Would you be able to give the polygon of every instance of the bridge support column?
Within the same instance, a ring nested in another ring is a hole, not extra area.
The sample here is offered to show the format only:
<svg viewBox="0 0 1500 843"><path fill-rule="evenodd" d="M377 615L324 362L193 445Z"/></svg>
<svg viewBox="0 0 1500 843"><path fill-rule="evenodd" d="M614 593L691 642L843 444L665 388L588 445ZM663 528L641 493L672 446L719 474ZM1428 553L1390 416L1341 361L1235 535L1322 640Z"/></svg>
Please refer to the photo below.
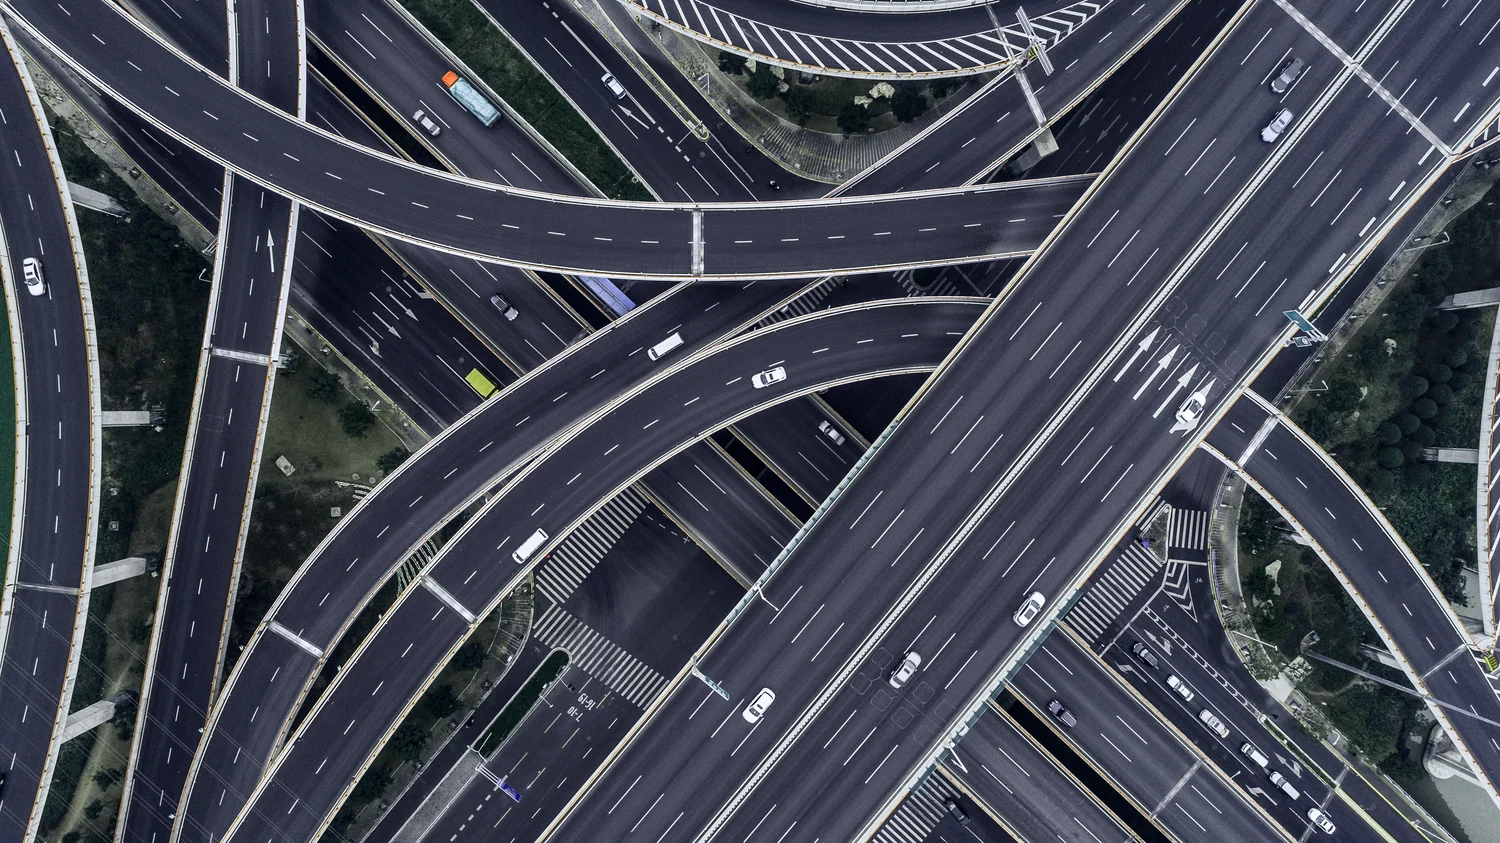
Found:
<svg viewBox="0 0 1500 843"><path fill-rule="evenodd" d="M122 691L109 698L102 700L69 715L65 724L61 742L66 742L110 721L114 718L120 707L134 704L135 694L129 691Z"/></svg>
<svg viewBox="0 0 1500 843"><path fill-rule="evenodd" d="M1050 128L1048 128L1010 164L1009 168L1013 174L1020 175L1034 166L1041 160L1058 150L1058 145Z"/></svg>

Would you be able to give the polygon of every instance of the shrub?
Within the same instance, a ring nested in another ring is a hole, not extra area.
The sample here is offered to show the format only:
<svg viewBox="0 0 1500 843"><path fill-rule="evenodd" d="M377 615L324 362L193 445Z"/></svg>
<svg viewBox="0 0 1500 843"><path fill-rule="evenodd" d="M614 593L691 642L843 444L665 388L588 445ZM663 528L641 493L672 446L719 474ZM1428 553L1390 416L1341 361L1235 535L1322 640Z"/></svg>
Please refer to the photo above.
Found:
<svg viewBox="0 0 1500 843"><path fill-rule="evenodd" d="M1414 402L1412 406L1412 412L1420 419L1426 420L1432 418L1437 414L1438 408L1437 404L1429 398L1423 397Z"/></svg>
<svg viewBox="0 0 1500 843"><path fill-rule="evenodd" d="M339 418L341 426L346 435L354 439L363 439L373 427L377 420L373 412L361 401L352 401L345 404L339 411Z"/></svg>
<svg viewBox="0 0 1500 843"><path fill-rule="evenodd" d="M1404 377L1401 381L1399 387L1402 395L1414 399L1423 395L1429 390L1429 383L1427 379L1414 374Z"/></svg>
<svg viewBox="0 0 1500 843"><path fill-rule="evenodd" d="M1401 467L1405 461L1405 457L1401 449L1394 447L1385 447L1380 450L1377 456L1377 462L1382 468L1394 470Z"/></svg>
<svg viewBox="0 0 1500 843"><path fill-rule="evenodd" d="M1449 403L1453 397L1453 390L1447 383L1438 383L1431 387L1425 397L1431 400L1441 406Z"/></svg>
<svg viewBox="0 0 1500 843"><path fill-rule="evenodd" d="M1431 383L1438 384L1446 383L1453 377L1453 370L1447 366L1440 363L1434 363L1424 368L1424 374Z"/></svg>
<svg viewBox="0 0 1500 843"><path fill-rule="evenodd" d="M358 799L367 801L379 797L394 779L388 765L381 765L369 769L361 778L354 791L354 796Z"/></svg>
<svg viewBox="0 0 1500 843"><path fill-rule="evenodd" d="M804 125L807 119L811 115L813 108L813 98L812 93L809 89L799 86L791 86L784 96L788 116L800 125Z"/></svg>
<svg viewBox="0 0 1500 843"><path fill-rule="evenodd" d="M1421 425L1421 419L1411 413L1407 413L1400 416L1397 420L1397 425L1403 435L1410 435L1416 431Z"/></svg>
<svg viewBox="0 0 1500 843"><path fill-rule="evenodd" d="M1423 424L1411 437L1412 441L1424 447L1430 447L1436 442L1437 436L1433 428Z"/></svg>
<svg viewBox="0 0 1500 843"><path fill-rule="evenodd" d="M485 658L485 646L478 641L470 641L462 646L455 655L452 662L453 666L459 670L476 670L484 664Z"/></svg>
<svg viewBox="0 0 1500 843"><path fill-rule="evenodd" d="M377 468L383 472L390 473L402 464L411 454L405 447L397 446L379 457L377 461Z"/></svg>
<svg viewBox="0 0 1500 843"><path fill-rule="evenodd" d="M1452 369L1457 370L1466 364L1469 358L1469 352L1463 348L1454 349L1445 359L1444 363Z"/></svg>
<svg viewBox="0 0 1500 843"><path fill-rule="evenodd" d="M1330 413L1340 415L1347 414L1357 407L1364 396L1361 387L1352 380L1346 379L1334 380L1327 392L1323 394L1322 402L1324 409Z"/></svg>
<svg viewBox="0 0 1500 843"><path fill-rule="evenodd" d="M1401 439L1404 433L1397 424L1390 422L1386 422L1379 427L1376 433L1376 439L1378 443L1384 446L1395 446Z"/></svg>
<svg viewBox="0 0 1500 843"><path fill-rule="evenodd" d="M718 66L721 71L727 74L740 74L746 72L747 60L745 56L736 53L725 51L719 51Z"/></svg>
<svg viewBox="0 0 1500 843"><path fill-rule="evenodd" d="M425 694L422 700L423 707L435 717L441 719L449 716L459 709L460 704L456 694L450 685L442 684L434 687Z"/></svg>

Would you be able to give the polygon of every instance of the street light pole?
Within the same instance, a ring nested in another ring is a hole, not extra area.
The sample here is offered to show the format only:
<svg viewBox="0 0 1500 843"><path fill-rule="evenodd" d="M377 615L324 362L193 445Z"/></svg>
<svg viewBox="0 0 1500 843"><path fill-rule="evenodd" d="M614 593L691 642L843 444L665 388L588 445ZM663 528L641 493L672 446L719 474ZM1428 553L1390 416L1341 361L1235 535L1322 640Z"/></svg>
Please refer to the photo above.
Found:
<svg viewBox="0 0 1500 843"><path fill-rule="evenodd" d="M696 655L690 661L690 673L709 687L712 691L720 696L727 701L730 698L728 692L719 684L701 672L697 667L696 660Z"/></svg>

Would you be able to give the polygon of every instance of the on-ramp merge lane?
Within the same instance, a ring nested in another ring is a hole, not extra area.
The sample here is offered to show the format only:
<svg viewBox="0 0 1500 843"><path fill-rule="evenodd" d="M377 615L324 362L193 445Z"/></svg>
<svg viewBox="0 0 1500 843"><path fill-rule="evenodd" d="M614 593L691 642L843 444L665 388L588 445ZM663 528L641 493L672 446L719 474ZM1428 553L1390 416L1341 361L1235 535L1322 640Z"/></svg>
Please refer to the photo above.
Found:
<svg viewBox="0 0 1500 843"><path fill-rule="evenodd" d="M8 11L103 89L222 164L318 209L398 238L504 263L612 276L699 278L809 276L844 270L892 268L1009 256L1028 252L1077 199L1081 185L1051 182L1033 186L995 185L899 196L800 202L781 206L635 204L536 193L442 174L362 148L296 120L249 97L176 53L104 0L66 0L62 3L7 5Z"/></svg>

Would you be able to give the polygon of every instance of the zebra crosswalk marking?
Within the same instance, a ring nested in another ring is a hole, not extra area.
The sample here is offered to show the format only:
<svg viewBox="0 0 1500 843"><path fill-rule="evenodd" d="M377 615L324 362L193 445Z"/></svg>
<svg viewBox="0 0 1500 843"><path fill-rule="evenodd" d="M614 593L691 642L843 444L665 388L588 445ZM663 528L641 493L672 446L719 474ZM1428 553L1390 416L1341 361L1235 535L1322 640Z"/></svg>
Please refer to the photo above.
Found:
<svg viewBox="0 0 1500 843"><path fill-rule="evenodd" d="M937 825L946 811L944 801L955 794L939 776L928 776L926 780L902 802L900 806L883 824L873 839L873 843L922 843Z"/></svg>
<svg viewBox="0 0 1500 843"><path fill-rule="evenodd" d="M1168 550L1183 549L1206 552L1209 548L1210 513L1205 511L1174 509L1171 514L1168 542Z"/></svg>
<svg viewBox="0 0 1500 843"><path fill-rule="evenodd" d="M1113 618L1117 617L1156 575L1161 567L1159 560L1135 543L1131 543L1094 582L1068 615L1069 622L1092 644L1101 636Z"/></svg>
<svg viewBox="0 0 1500 843"><path fill-rule="evenodd" d="M608 502L567 537L537 570L535 580L538 590L555 603L562 605L647 507L649 501L632 486Z"/></svg>
<svg viewBox="0 0 1500 843"><path fill-rule="evenodd" d="M568 651L574 665L599 680L629 702L643 709L666 688L667 679L620 647L554 604L549 606L535 626L532 634L543 644Z"/></svg>

